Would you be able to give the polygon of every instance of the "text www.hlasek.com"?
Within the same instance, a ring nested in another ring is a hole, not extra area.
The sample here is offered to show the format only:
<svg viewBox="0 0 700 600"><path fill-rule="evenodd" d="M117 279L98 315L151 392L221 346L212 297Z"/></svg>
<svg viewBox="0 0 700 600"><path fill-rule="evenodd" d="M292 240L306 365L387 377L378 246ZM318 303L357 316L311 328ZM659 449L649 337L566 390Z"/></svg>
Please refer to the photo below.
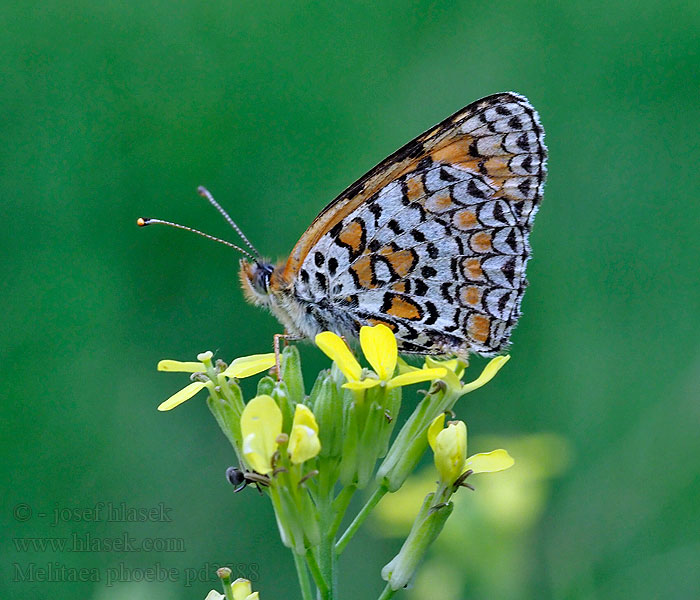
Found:
<svg viewBox="0 0 700 600"><path fill-rule="evenodd" d="M80 534L74 533L70 536L58 537L22 537L13 539L16 551L21 553L40 552L72 552L76 553L87 552L185 552L185 538L152 537L136 538L131 536L126 532L116 537L96 537L87 532Z"/></svg>

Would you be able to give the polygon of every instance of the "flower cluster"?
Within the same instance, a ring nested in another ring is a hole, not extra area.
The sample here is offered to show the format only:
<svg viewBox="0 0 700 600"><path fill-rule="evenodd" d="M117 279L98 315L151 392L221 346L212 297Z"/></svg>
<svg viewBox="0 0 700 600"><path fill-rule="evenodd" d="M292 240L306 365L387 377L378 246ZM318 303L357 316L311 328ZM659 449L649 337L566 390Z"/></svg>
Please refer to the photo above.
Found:
<svg viewBox="0 0 700 600"><path fill-rule="evenodd" d="M321 600L336 598L335 561L382 496L400 489L430 445L439 477L436 490L426 497L400 553L381 570L387 585L384 598L406 585L452 511L452 496L472 474L504 470L514 462L504 449L467 457L467 429L464 421L444 421L460 397L485 385L510 357L492 359L477 379L465 385L461 380L467 365L459 359L441 360L427 358L421 368L408 365L399 358L396 338L386 325L361 327L359 344L369 367L363 367L344 340L330 331L318 334L315 344L333 361L330 369L321 372L306 396L298 350L287 346L278 358L272 353L237 358L229 366L221 361L212 362L212 352L199 354L196 362L160 361L159 370L191 373L191 383L159 405L159 410L171 410L206 388L209 408L232 445L239 464L229 469L229 478L241 489L250 482L271 499L283 543L293 551L303 600L312 600L311 577ZM402 387L418 383L431 384L397 434L393 435L402 402ZM355 491L371 486L372 494L342 535L337 535ZM246 403L237 380L266 372L276 365L275 378L263 375L254 397ZM225 598L254 600L258 594L238 592L235 581Z"/></svg>

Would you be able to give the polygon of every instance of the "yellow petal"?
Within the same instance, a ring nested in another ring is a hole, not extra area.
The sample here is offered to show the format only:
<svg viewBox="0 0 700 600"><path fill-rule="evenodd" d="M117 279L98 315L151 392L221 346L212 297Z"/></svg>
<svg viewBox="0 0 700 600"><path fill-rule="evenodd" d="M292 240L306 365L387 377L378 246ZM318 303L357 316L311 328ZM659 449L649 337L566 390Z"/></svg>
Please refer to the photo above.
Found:
<svg viewBox="0 0 700 600"><path fill-rule="evenodd" d="M266 354L259 354L236 358L223 373L227 377L243 378L255 375L269 369L275 365L275 353L268 353Z"/></svg>
<svg viewBox="0 0 700 600"><path fill-rule="evenodd" d="M429 443L432 450L435 451L435 441L438 434L444 427L445 413L443 412L434 419L431 424L428 430L427 434Z"/></svg>
<svg viewBox="0 0 700 600"><path fill-rule="evenodd" d="M466 458L467 434L465 423L461 421L449 423L447 427L438 433L435 438L434 461L442 482L449 485L454 483L463 471Z"/></svg>
<svg viewBox="0 0 700 600"><path fill-rule="evenodd" d="M306 406L302 404L297 404L295 410L289 442L288 448L292 463L299 464L314 457L319 453L321 446L318 434L318 425L312 411Z"/></svg>
<svg viewBox="0 0 700 600"><path fill-rule="evenodd" d="M315 338L315 343L329 358L335 362L348 381L356 381L360 379L362 368L345 343L338 335L329 331L326 331L318 334Z"/></svg>
<svg viewBox="0 0 700 600"><path fill-rule="evenodd" d="M426 356L424 368L431 368L444 367L453 372L459 379L463 375L466 365L466 363L461 359L456 358L448 360L438 360L430 356Z"/></svg>
<svg viewBox="0 0 700 600"><path fill-rule="evenodd" d="M387 381L393 376L397 361L398 355L396 338L390 328L382 324L378 324L374 326L363 326L360 330L360 342L364 355L381 380Z"/></svg>
<svg viewBox="0 0 700 600"><path fill-rule="evenodd" d="M245 600L259 600L259 592L255 592L247 596Z"/></svg>
<svg viewBox="0 0 700 600"><path fill-rule="evenodd" d="M266 474L272 471L271 460L277 448L276 439L282 431L282 412L272 397L268 395L262 395L254 398L248 403L242 413L240 423L243 442L243 454L253 469L259 473Z"/></svg>
<svg viewBox="0 0 700 600"><path fill-rule="evenodd" d="M296 404L292 426L301 425L311 428L314 432L318 433L318 425L312 411L304 404Z"/></svg>
<svg viewBox="0 0 700 600"><path fill-rule="evenodd" d="M158 371L177 372L187 372L191 373L198 372L204 372L206 368L204 364L200 362L184 362L173 360L162 360L158 362L157 369Z"/></svg>
<svg viewBox="0 0 700 600"><path fill-rule="evenodd" d="M215 590L211 590L205 598L205 600L225 600L225 596Z"/></svg>
<svg viewBox="0 0 700 600"><path fill-rule="evenodd" d="M447 374L447 369L443 368L434 368L432 369L421 369L401 374L393 378L388 382L387 389L392 389L396 387L410 385L415 383L434 380L443 377Z"/></svg>
<svg viewBox="0 0 700 600"><path fill-rule="evenodd" d="M399 356L397 360L398 367L400 375L401 374L408 372L419 370L419 368L409 364L404 359Z"/></svg>
<svg viewBox="0 0 700 600"><path fill-rule="evenodd" d="M486 366L480 375L477 379L463 386L462 391L463 393L467 393L479 388L489 382L508 361L510 359L510 355L498 356L492 359Z"/></svg>
<svg viewBox="0 0 700 600"><path fill-rule="evenodd" d="M368 389L380 385L380 380L372 378L368 378L361 381L350 381L342 385L343 388L354 390L356 391Z"/></svg>
<svg viewBox="0 0 700 600"><path fill-rule="evenodd" d="M515 462L506 450L502 449L498 449L487 453L479 453L472 456L467 459L463 472L467 470L471 470L475 473L484 473L501 471L510 468Z"/></svg>
<svg viewBox="0 0 700 600"><path fill-rule="evenodd" d="M238 578L231 584L232 586L234 600L246 600L248 596L252 593L252 587L250 581L242 578Z"/></svg>
<svg viewBox="0 0 700 600"><path fill-rule="evenodd" d="M319 453L321 446L317 431L306 425L293 425L290 435L288 448L291 460L293 464L299 464L314 457Z"/></svg>
<svg viewBox="0 0 700 600"><path fill-rule="evenodd" d="M194 382L180 390L158 406L158 411L167 411L172 409L186 401L192 397L208 384L201 382Z"/></svg>

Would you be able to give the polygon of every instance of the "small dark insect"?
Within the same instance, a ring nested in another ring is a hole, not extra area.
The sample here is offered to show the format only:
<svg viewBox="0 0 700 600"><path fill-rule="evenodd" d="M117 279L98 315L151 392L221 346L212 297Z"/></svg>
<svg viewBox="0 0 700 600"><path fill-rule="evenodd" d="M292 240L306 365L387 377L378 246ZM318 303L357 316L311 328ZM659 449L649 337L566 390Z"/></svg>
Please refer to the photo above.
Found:
<svg viewBox="0 0 700 600"><path fill-rule="evenodd" d="M250 484L253 483L262 495L262 490L260 486L269 486L269 477L250 471L231 466L226 471L226 478L234 487L234 494L242 490Z"/></svg>

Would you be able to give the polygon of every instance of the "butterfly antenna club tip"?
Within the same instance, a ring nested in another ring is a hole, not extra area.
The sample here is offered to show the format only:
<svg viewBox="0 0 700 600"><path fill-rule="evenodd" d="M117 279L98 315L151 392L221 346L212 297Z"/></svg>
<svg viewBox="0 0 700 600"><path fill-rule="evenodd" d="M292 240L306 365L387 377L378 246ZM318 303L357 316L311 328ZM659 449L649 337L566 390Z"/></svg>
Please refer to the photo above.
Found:
<svg viewBox="0 0 700 600"><path fill-rule="evenodd" d="M190 232L216 242L227 246L241 253L253 261L258 260L250 252L230 242L205 233L199 230L172 222L153 218L139 218L137 221L137 225L141 227L153 224L158 224Z"/></svg>

